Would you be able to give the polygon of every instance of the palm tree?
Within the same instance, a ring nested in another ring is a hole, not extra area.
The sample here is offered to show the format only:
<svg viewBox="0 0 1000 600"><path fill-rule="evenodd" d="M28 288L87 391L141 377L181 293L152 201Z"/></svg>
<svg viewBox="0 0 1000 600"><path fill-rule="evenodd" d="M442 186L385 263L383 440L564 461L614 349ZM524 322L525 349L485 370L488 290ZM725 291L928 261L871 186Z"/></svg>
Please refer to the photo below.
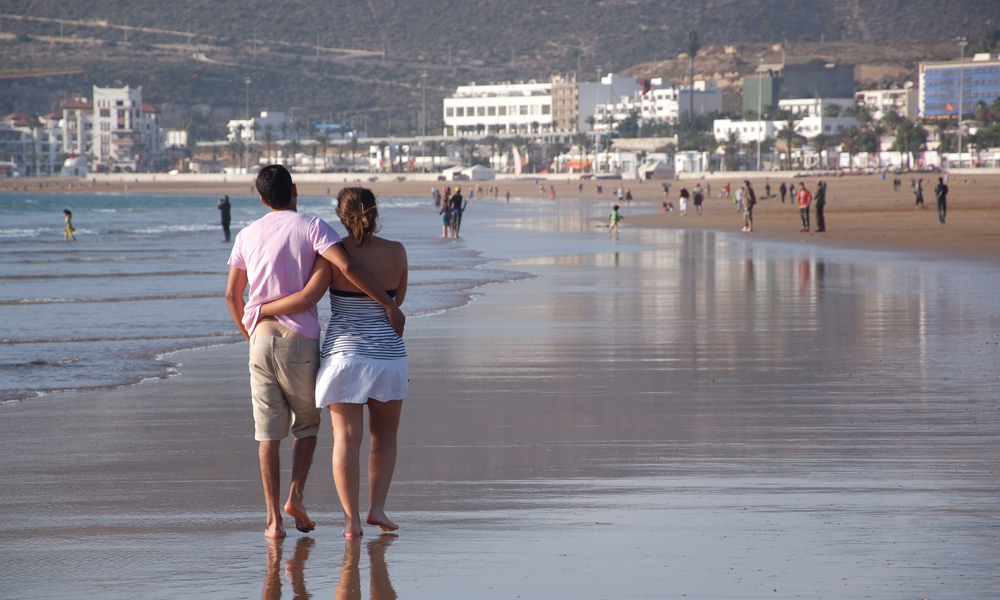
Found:
<svg viewBox="0 0 1000 600"><path fill-rule="evenodd" d="M290 161L289 166L295 166L295 161L296 155L302 152L302 147L301 143L297 139L293 139L285 144L284 147Z"/></svg>
<svg viewBox="0 0 1000 600"><path fill-rule="evenodd" d="M859 141L859 132L857 128L852 127L843 133L841 139L841 143L843 151L847 152L849 156L849 170L853 170L853 157L857 152Z"/></svg>
<svg viewBox="0 0 1000 600"><path fill-rule="evenodd" d="M578 151L583 151L583 157L580 162L587 161L594 146L594 140L590 136L582 132L574 135L574 144L578 149Z"/></svg>
<svg viewBox="0 0 1000 600"><path fill-rule="evenodd" d="M740 135L738 131L730 130L727 134L722 144L724 156L724 163L726 171L736 171L738 164L738 155L740 148Z"/></svg>
<svg viewBox="0 0 1000 600"><path fill-rule="evenodd" d="M835 145L835 139L830 136L820 133L809 140L810 145L815 149L820 159L820 168L829 167L828 160L826 166L824 163L823 152Z"/></svg>
<svg viewBox="0 0 1000 600"><path fill-rule="evenodd" d="M311 168L312 172L316 172L315 165L315 160L319 150L319 144L315 141L310 147L309 151L311 159ZM325 156L324 158L324 165L325 163Z"/></svg>
<svg viewBox="0 0 1000 600"><path fill-rule="evenodd" d="M323 131L316 136L316 141L319 145L322 150L323 156L324 161L323 170L325 170L327 165L327 152L330 140L329 136L327 132Z"/></svg>
<svg viewBox="0 0 1000 600"><path fill-rule="evenodd" d="M794 143L801 138L800 131L800 123L801 117L796 114L789 113L782 122L783 127L777 132L776 137L786 142L787 162L787 167L790 171L792 167L792 150Z"/></svg>
<svg viewBox="0 0 1000 600"><path fill-rule="evenodd" d="M226 145L226 149L230 154L233 164L238 167L239 165L239 157L241 156L244 149L244 145L242 141L237 140L230 142Z"/></svg>
<svg viewBox="0 0 1000 600"><path fill-rule="evenodd" d="M550 144L547 149L547 152L550 160L550 164L554 164L554 162L564 151L564 143L556 141Z"/></svg>
<svg viewBox="0 0 1000 600"><path fill-rule="evenodd" d="M695 57L697 53L701 48L696 30L689 30L685 45L689 58L689 83L690 87L689 102L689 108L688 117L692 121L694 117L693 108L694 93L693 95L694 63Z"/></svg>
<svg viewBox="0 0 1000 600"><path fill-rule="evenodd" d="M878 159L878 167L881 171L882 166L881 155L883 141L890 135L891 131L882 121L877 121L872 123L871 128L870 128L876 140L876 152Z"/></svg>
<svg viewBox="0 0 1000 600"><path fill-rule="evenodd" d="M267 158L267 162L269 163L273 162L271 156L271 147L275 140L273 129L272 125L269 124L264 127L264 133L262 139L266 147Z"/></svg>

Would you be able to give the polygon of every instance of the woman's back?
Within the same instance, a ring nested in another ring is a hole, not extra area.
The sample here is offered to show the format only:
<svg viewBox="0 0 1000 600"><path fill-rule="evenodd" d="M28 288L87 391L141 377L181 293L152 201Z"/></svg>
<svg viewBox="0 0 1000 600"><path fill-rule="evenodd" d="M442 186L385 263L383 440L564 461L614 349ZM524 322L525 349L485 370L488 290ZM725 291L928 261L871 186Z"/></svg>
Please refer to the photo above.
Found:
<svg viewBox="0 0 1000 600"><path fill-rule="evenodd" d="M401 282L405 287L405 280L407 265L405 249L401 243L388 240L374 236L366 243L360 244L354 236L350 235L343 239L343 248L369 272L385 291L399 289ZM331 289L350 292L360 292L338 269L333 269L331 281ZM397 304L402 304L402 298L397 296Z"/></svg>

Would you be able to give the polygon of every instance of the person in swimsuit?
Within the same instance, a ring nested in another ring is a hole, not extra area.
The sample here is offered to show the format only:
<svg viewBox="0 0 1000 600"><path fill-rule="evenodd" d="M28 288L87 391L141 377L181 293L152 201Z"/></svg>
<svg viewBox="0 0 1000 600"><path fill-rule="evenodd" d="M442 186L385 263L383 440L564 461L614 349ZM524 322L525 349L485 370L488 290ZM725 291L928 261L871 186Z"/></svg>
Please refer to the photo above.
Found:
<svg viewBox="0 0 1000 600"><path fill-rule="evenodd" d="M73 241L77 241L74 234L75 230L72 224L72 214L70 210L64 209L63 213L65 222L64 241L68 241L71 237Z"/></svg>
<svg viewBox="0 0 1000 600"><path fill-rule="evenodd" d="M390 323L383 308L354 285L336 268L318 260L309 282L302 291L262 306L261 315L274 315L303 310L316 304L329 286L331 305L331 316L322 347L320 365L316 380L316 405L329 409L334 433L333 474L345 517L344 536L351 537L363 535L359 507L359 462L364 420L364 405L368 406L371 447L369 462L369 509L366 522L387 532L399 528L385 515L384 508L396 461L398 428L403 400L408 393L408 370L405 345ZM338 216L350 234L342 240L344 249L365 268L399 305L404 301L407 289L407 255L402 244L375 236L378 227L378 210L374 194L364 187L344 188L338 195Z"/></svg>

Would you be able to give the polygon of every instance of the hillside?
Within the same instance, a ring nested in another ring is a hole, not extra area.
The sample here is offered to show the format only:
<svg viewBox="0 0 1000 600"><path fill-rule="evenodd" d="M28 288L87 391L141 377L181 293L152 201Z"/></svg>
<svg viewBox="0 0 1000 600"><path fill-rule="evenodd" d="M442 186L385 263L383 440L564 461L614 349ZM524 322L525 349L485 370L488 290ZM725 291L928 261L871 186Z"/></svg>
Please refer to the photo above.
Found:
<svg viewBox="0 0 1000 600"><path fill-rule="evenodd" d="M678 77L687 66L679 60L687 30L696 29L706 49L695 67L709 77L752 70L757 55L779 40L789 40L789 60L800 63L815 57L866 65L859 73L875 82L910 79L915 59L954 56L956 45L940 41L967 34L973 48L1000 13L1000 0L955 0L945 8L933 0L823 2L799 0L705 0L698 2L635 0L553 0L544 4L505 0L419 2L399 0L377 2L293 0L276 5L258 0L191 0L187 1L113 0L61 3L39 0L5 0L0 18L0 71L81 67L84 74L0 80L0 111L26 110L44 114L66 97L89 93L90 85L142 85L146 99L163 108L163 123L170 128L187 125L195 111L215 123L244 114L244 76L252 77L250 109L290 110L310 120L366 121L371 133L413 131L421 102L421 72L427 72L427 100L432 129L439 120L440 98L461 83L537 78L578 69L580 79L591 79L598 69ZM724 46L737 47L727 56ZM834 37L838 43L818 43Z"/></svg>

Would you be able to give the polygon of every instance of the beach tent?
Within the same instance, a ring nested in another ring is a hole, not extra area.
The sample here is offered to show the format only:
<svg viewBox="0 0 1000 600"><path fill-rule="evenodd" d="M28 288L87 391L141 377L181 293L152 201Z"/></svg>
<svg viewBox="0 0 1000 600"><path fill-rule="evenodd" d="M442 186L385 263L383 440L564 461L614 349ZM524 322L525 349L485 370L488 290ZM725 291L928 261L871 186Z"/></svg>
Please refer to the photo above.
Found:
<svg viewBox="0 0 1000 600"><path fill-rule="evenodd" d="M457 165L443 170L442 174L446 180L454 180L458 179L460 180L467 179L467 175L464 175L463 170L465 169L464 165Z"/></svg>
<svg viewBox="0 0 1000 600"><path fill-rule="evenodd" d="M654 179L666 180L673 179L675 175L674 169L667 164L661 161L657 161L652 163L643 165L638 169L643 179L649 180Z"/></svg>
<svg viewBox="0 0 1000 600"><path fill-rule="evenodd" d="M471 180L483 181L488 180L495 180L495 172L491 168L481 165L475 165L473 166L462 170L461 173Z"/></svg>

